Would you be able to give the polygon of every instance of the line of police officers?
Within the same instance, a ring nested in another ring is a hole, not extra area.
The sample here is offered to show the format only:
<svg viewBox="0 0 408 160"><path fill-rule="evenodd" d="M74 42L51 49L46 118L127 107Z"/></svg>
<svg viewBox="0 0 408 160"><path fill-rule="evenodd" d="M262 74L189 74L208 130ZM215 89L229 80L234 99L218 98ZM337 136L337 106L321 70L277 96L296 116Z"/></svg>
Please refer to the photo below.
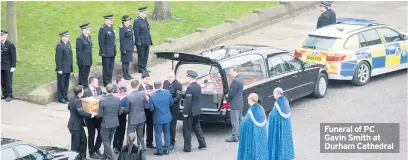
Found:
<svg viewBox="0 0 408 160"><path fill-rule="evenodd" d="M127 15L122 17L122 24L120 27L119 37L120 41L120 49L123 77L127 80L133 79L129 73L129 65L133 58L134 45L136 45L138 57L138 73L146 73L151 72L146 69L149 53L149 48L152 44L150 32L150 25L146 18L147 12L147 7L141 7L139 10L139 15L133 24L133 28L130 24L131 17ZM69 99L67 96L70 75L73 71L73 55L71 45L69 41L69 34L67 30L59 34L61 39L61 40L57 45L55 59L57 76L58 92L58 99L60 103L68 103ZM116 54L117 54L116 45L116 34L113 27L113 14L104 16L104 24L99 30L98 36L99 54L102 58L103 74L103 85L105 86L112 83L112 79ZM80 26L82 33L76 40L76 53L77 63L79 71L78 84L88 87L87 82L92 64L92 49L93 45L92 38L90 35L90 24L88 23Z"/></svg>

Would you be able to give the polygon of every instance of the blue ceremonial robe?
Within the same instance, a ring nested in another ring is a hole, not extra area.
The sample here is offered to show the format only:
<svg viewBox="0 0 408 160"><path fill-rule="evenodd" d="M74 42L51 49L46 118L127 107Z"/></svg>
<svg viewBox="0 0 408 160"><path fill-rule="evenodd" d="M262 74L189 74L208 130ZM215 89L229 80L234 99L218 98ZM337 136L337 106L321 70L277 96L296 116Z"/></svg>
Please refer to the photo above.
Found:
<svg viewBox="0 0 408 160"><path fill-rule="evenodd" d="M268 138L268 142L269 160L287 160L294 159L294 150L292 132L290 116L290 108L288 100L283 96L278 96L272 110L269 116Z"/></svg>
<svg viewBox="0 0 408 160"><path fill-rule="evenodd" d="M240 131L239 144L237 160L267 160L268 153L267 146L268 145L267 140L266 116L264 110L260 104L254 104L250 108L242 121L240 125Z"/></svg>

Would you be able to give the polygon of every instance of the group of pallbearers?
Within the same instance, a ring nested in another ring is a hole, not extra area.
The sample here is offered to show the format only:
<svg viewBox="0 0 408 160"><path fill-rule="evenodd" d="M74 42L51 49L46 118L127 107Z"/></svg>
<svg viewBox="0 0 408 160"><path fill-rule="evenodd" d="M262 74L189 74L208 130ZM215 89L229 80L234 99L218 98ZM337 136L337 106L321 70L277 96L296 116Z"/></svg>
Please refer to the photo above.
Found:
<svg viewBox="0 0 408 160"><path fill-rule="evenodd" d="M89 78L89 83L88 88L84 89L82 85L78 85L73 89L74 97L70 99L68 106L70 113L68 125L71 135L71 150L78 152L81 159L86 159L86 145L88 141L88 150L91 158L98 159L113 159L113 153L110 145L113 139L113 151L119 154L119 159L139 159L144 157L143 153L147 148L157 148L156 155L168 154L174 148L176 135L177 117L182 113L184 117L183 126L184 148L185 152L191 152L191 132L193 129L199 142L198 148L201 149L208 147L201 129L199 121L201 112L200 104L201 86L195 81L198 76L196 72L190 70L186 72L190 83L183 95L182 86L175 78L174 72L169 72L167 78L164 82L156 80L153 86L149 84L150 78L148 72L142 73L142 82L135 80L131 81L131 89L129 90L125 87L124 80L120 75L116 80L116 85L110 84L106 85L106 94L98 85L98 79L93 77ZM82 104L83 98L97 96L103 95L103 98L99 100L99 113L89 113L84 110ZM183 113L179 112L179 104L182 97L185 99ZM123 146L126 127L127 129L127 145ZM125 97L120 98L113 93L126 93ZM102 143L104 146L104 152L102 155L99 150ZM88 140L85 133L83 126L86 126L88 131ZM165 146L162 146L162 133L164 133ZM156 145L158 147L153 146L153 129ZM96 130L98 131L98 135L94 143ZM146 143L144 143L144 135L146 129ZM137 138L137 145L133 144Z"/></svg>
<svg viewBox="0 0 408 160"><path fill-rule="evenodd" d="M149 48L152 44L150 29L150 25L146 18L147 12L147 7L139 7L139 16L134 20L133 27L129 24L132 18L128 15L124 15L122 18L122 24L119 29L120 49L119 48L121 57L123 78L127 80L134 79L129 73L130 61L132 63L134 47L136 46L138 58L138 73L149 73L150 71L146 69L149 53ZM104 16L104 23L99 30L98 34L99 54L102 58L103 74L103 86L105 86L112 83L112 79L115 62L115 58L117 54L116 43L116 34L113 25L113 14ZM65 31L59 34L61 39L57 45L55 59L57 76L58 92L58 99L60 103L68 103L69 99L67 95L70 75L73 71L73 53L69 39L69 31ZM82 33L76 40L76 52L77 64L79 71L78 84L88 88L87 82L92 64L92 52L93 42L90 33L91 27L89 23L78 26L82 29Z"/></svg>

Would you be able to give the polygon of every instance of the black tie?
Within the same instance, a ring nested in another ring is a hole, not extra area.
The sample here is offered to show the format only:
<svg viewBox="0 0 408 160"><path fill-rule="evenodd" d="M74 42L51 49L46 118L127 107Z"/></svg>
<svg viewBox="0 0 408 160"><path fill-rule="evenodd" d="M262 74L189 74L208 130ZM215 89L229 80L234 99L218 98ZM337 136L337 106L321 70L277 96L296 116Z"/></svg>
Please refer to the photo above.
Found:
<svg viewBox="0 0 408 160"><path fill-rule="evenodd" d="M96 90L94 88L93 93L94 91L94 96L98 95L96 94Z"/></svg>

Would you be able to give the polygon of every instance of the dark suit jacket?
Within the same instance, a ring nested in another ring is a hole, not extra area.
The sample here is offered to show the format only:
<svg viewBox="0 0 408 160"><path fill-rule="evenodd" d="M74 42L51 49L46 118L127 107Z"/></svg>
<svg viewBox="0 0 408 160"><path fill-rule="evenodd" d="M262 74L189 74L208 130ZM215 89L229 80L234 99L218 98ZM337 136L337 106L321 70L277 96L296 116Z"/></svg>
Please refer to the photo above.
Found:
<svg viewBox="0 0 408 160"><path fill-rule="evenodd" d="M82 102L80 98L76 96L74 96L70 101L68 105L68 109L70 112L70 116L68 124L68 129L73 130L82 130L85 125L83 118L84 117L91 117L91 114L84 111L83 110L82 106Z"/></svg>
<svg viewBox="0 0 408 160"><path fill-rule="evenodd" d="M145 20L139 16L134 20L133 27L134 34L135 40L135 45L146 45L148 46L153 45L151 38L150 29L150 25L146 18Z"/></svg>
<svg viewBox="0 0 408 160"><path fill-rule="evenodd" d="M105 57L112 57L116 56L116 48L115 33L113 27L107 26L105 23L100 29L98 35L98 39L100 51L100 56Z"/></svg>
<svg viewBox="0 0 408 160"><path fill-rule="evenodd" d="M92 64L92 40L91 35L87 35L89 36L87 37L83 34L81 34L76 40L76 51L77 65L80 66L91 66Z"/></svg>
<svg viewBox="0 0 408 160"><path fill-rule="evenodd" d="M243 108L243 89L244 83L243 78L242 76L238 74L233 80L230 86L230 89L229 89L227 101L229 102L231 106L230 109L235 110L242 110Z"/></svg>
<svg viewBox="0 0 408 160"><path fill-rule="evenodd" d="M201 87L198 83L194 82L190 84L186 90L185 95L184 106L183 115L194 116L201 114L200 98L201 96Z"/></svg>
<svg viewBox="0 0 408 160"><path fill-rule="evenodd" d="M119 93L126 92L127 92L127 88L125 87L118 88L117 85L114 85L114 88L113 93L117 93L121 92Z"/></svg>
<svg viewBox="0 0 408 160"><path fill-rule="evenodd" d="M90 87L86 88L84 91L83 98L87 97L91 97L94 96L90 88ZM102 95L103 93L102 94L102 89L99 87L95 89L97 93L97 95Z"/></svg>
<svg viewBox="0 0 408 160"><path fill-rule="evenodd" d="M182 90L182 84L181 84L176 80L175 80L171 83L167 80L165 80L163 84L163 89L169 90L172 96L173 100L173 104L171 108L171 112L173 116L174 117L179 114L179 103L183 93Z"/></svg>
<svg viewBox="0 0 408 160"><path fill-rule="evenodd" d="M99 112L98 116L103 118L102 119L101 128L113 128L119 126L119 121L118 117L120 114L121 113L120 98L112 95L113 94L108 94L107 96L100 100L99 105Z"/></svg>
<svg viewBox="0 0 408 160"><path fill-rule="evenodd" d="M148 102L145 93L140 91L134 91L128 95L127 98L126 106L125 111L129 114L128 119L128 123L131 125L140 124L138 123L143 123L146 121L145 110L144 112L145 107L147 104Z"/></svg>
<svg viewBox="0 0 408 160"><path fill-rule="evenodd" d="M326 12L322 13L320 17L318 18L317 27L318 28L320 28L331 24L335 24L336 22L336 16L335 12L331 9L328 9Z"/></svg>
<svg viewBox="0 0 408 160"><path fill-rule="evenodd" d="M1 46L1 70L9 70L16 67L16 50L15 45L8 40L6 40Z"/></svg>
<svg viewBox="0 0 408 160"><path fill-rule="evenodd" d="M57 44L56 49L56 53L55 57L56 69L55 71L61 71L64 73L69 73L73 72L73 65L72 67L73 61L73 57L72 52L71 45L68 41L67 44L63 44L65 43L61 41Z"/></svg>
<svg viewBox="0 0 408 160"><path fill-rule="evenodd" d="M153 86L149 84L144 87L143 84L140 84L138 91L151 90L153 89Z"/></svg>
<svg viewBox="0 0 408 160"><path fill-rule="evenodd" d="M173 103L173 99L170 92L169 91L160 89L161 90L157 90L150 96L149 103L149 109L154 113L153 116L154 124L163 124L168 123L172 120L172 116L170 110L170 108Z"/></svg>

